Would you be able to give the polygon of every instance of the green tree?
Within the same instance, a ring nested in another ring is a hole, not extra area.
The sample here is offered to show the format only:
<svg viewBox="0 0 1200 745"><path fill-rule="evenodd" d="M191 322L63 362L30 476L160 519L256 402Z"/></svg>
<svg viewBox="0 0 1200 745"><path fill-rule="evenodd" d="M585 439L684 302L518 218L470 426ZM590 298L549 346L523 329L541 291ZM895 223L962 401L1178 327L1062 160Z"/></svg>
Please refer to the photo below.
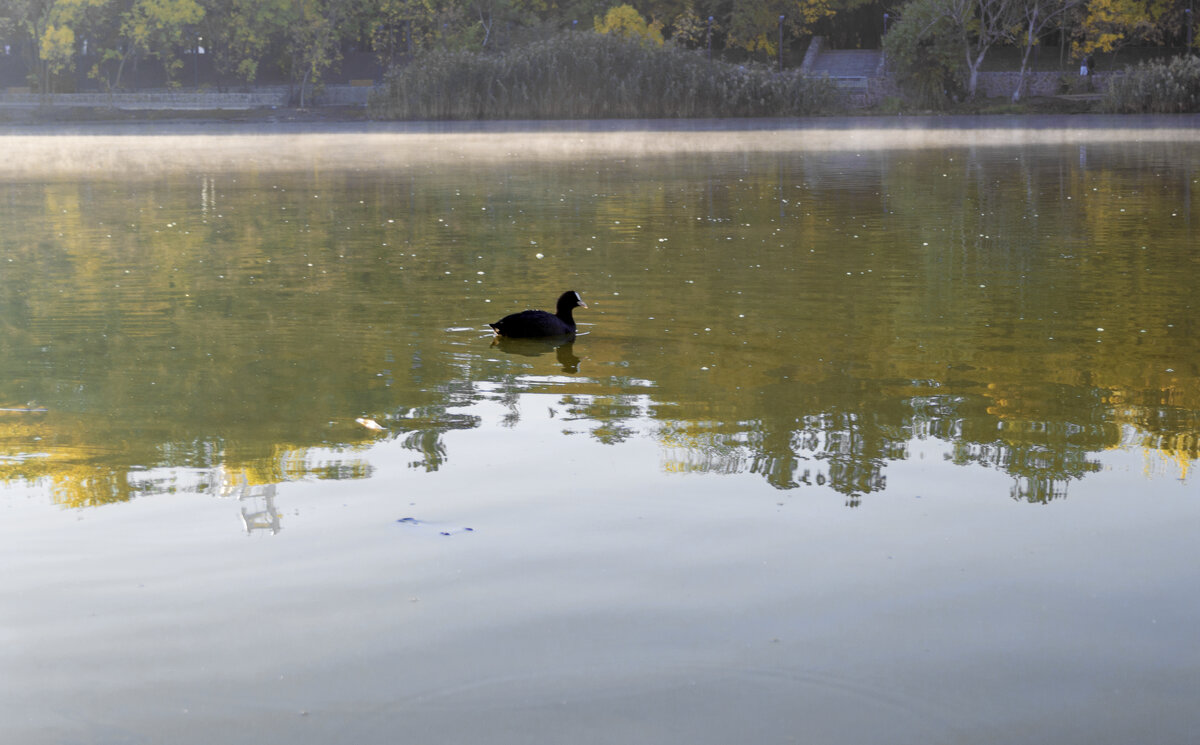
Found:
<svg viewBox="0 0 1200 745"><path fill-rule="evenodd" d="M233 76L246 82L253 82L265 66L283 66L280 58L283 49L288 17L293 4L290 0L204 0L205 14L202 24L207 50L212 56L216 70L223 74Z"/></svg>
<svg viewBox="0 0 1200 745"><path fill-rule="evenodd" d="M547 10L546 0L470 0L469 5L469 21L471 25L478 28L478 33L473 35L479 38L478 46L482 49L495 45L495 39L501 27L528 27L536 25Z"/></svg>
<svg viewBox="0 0 1200 745"><path fill-rule="evenodd" d="M413 41L412 15L407 11L411 4L403 0L376 0L368 25L367 31L373 49L380 63L388 66L396 64L398 58L411 52Z"/></svg>
<svg viewBox="0 0 1200 745"><path fill-rule="evenodd" d="M962 89L966 76L956 41L955 29L950 19L940 8L941 0L913 0L902 8L899 19L892 25L882 43L889 68L900 89L919 106L941 108Z"/></svg>
<svg viewBox="0 0 1200 745"><path fill-rule="evenodd" d="M920 15L928 20L923 23L923 28L938 27L934 34L940 43L948 41L957 47L965 72L966 97L972 98L977 94L978 74L987 54L995 45L1011 39L1021 20L1021 0L917 0L922 2ZM922 31L918 35L926 39L931 31ZM906 14L914 3L910 3L905 9Z"/></svg>
<svg viewBox="0 0 1200 745"><path fill-rule="evenodd" d="M198 24L204 18L204 8L194 0L114 0L104 6L105 14L116 21L114 34L98 41L102 51L102 63L115 63L115 69L106 80L110 89L121 87L125 67L129 62L142 57L155 57L163 66L169 84L174 84L174 77L184 65L177 52L185 43L185 30ZM92 74L103 78L102 70L98 69Z"/></svg>
<svg viewBox="0 0 1200 745"><path fill-rule="evenodd" d="M299 107L305 107L311 86L319 86L325 71L340 59L340 51L336 43L339 22L348 3L341 0L297 0L288 21L287 43L291 61L291 79L299 82Z"/></svg>
<svg viewBox="0 0 1200 745"><path fill-rule="evenodd" d="M204 9L194 0L138 0L126 16L122 29L126 38L134 46L157 58L163 66L169 84L175 84L174 78L184 64L178 55L179 49L185 45L184 33L186 28L198 24L204 16Z"/></svg>
<svg viewBox="0 0 1200 745"><path fill-rule="evenodd" d="M373 16L379 7L366 0L291 0L285 20L286 24L285 44L290 66L292 83L299 86L299 105L303 108L323 82L324 75L341 60L341 50L345 39L357 36L358 27L368 25L363 20Z"/></svg>

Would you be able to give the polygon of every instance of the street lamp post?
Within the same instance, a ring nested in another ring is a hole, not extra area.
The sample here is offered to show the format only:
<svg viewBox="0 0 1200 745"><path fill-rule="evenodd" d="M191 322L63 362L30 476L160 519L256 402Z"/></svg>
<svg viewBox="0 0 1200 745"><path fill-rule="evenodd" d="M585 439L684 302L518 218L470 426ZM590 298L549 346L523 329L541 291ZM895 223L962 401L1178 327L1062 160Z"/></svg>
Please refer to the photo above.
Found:
<svg viewBox="0 0 1200 745"><path fill-rule="evenodd" d="M1187 22L1187 45L1188 53L1191 55L1193 43L1193 12L1191 7L1184 10L1186 22Z"/></svg>
<svg viewBox="0 0 1200 745"><path fill-rule="evenodd" d="M785 19L785 15L781 15L778 17L779 23L779 37L778 60L778 67L780 72L782 72L783 66L783 23Z"/></svg>
<svg viewBox="0 0 1200 745"><path fill-rule="evenodd" d="M707 52L708 59L711 61L712 52L711 37L712 26L714 18L711 14L707 20L707 30L706 34Z"/></svg>

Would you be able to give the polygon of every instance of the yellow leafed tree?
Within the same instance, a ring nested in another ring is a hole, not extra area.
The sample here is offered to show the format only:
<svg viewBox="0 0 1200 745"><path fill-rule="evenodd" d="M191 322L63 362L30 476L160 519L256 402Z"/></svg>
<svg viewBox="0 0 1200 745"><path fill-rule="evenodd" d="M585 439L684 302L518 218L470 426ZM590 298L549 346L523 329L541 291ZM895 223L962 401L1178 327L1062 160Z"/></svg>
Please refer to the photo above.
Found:
<svg viewBox="0 0 1200 745"><path fill-rule="evenodd" d="M662 23L654 21L649 22L645 19L631 6L626 3L609 9L603 18L597 17L594 21L595 30L599 33L606 34L614 34L630 38L641 39L661 46L664 42L662 34Z"/></svg>
<svg viewBox="0 0 1200 745"><path fill-rule="evenodd" d="M75 47L75 35L73 29L64 25L48 25L41 39L39 53L40 59L46 64L49 75L55 75L70 69L73 62Z"/></svg>
<svg viewBox="0 0 1200 745"><path fill-rule="evenodd" d="M1072 46L1076 55L1083 56L1098 52L1104 53L1111 52L1120 46L1136 39L1153 39L1159 35L1160 25L1172 6L1165 0L1090 0L1082 8L1077 34Z"/></svg>

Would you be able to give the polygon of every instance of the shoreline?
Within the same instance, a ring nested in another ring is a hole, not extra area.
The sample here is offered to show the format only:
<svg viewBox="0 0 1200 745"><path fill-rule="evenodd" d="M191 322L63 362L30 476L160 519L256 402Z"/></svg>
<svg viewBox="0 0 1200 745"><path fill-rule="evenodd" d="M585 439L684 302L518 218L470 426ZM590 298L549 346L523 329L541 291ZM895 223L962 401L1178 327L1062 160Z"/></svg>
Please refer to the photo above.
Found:
<svg viewBox="0 0 1200 745"><path fill-rule="evenodd" d="M288 131L439 134L516 133L544 132L585 133L620 132L742 132L833 129L837 130L886 129L975 130L984 129L1017 130L1069 129L1086 131L1112 129L1133 130L1200 130L1200 113L1168 114L1121 114L1086 112L1050 112L1008 113L948 112L890 113L869 112L773 118L573 119L386 120L370 118L364 106L331 106L306 109L268 107L244 109L151 109L128 110L75 107L47 107L27 116L5 117L14 110L0 102L0 137L10 133L33 134L63 131L74 133L127 131L242 130L269 133L273 127Z"/></svg>
<svg viewBox="0 0 1200 745"><path fill-rule="evenodd" d="M743 131L809 129L910 129L916 127L940 130L975 129L1181 129L1200 128L1200 114L1112 114L1095 111L1093 96L1070 95L1026 98L1020 105L1009 105L1006 99L984 99L946 111L900 111L858 107L836 113L797 117L698 119L558 119L400 120L372 119L367 103L367 88L342 86L321 104L301 109L284 105L285 95L263 97L264 93L145 93L128 105L98 105L93 94L58 94L51 99L0 93L0 134L53 132L98 133L125 130L181 130L212 131L272 127L293 131L377 131L426 133L660 131Z"/></svg>
<svg viewBox="0 0 1200 745"><path fill-rule="evenodd" d="M323 106L304 109L270 106L235 108L212 107L206 108L161 106L152 108L127 109L102 106L62 105L46 105L42 106L5 102L0 95L0 132L10 129L190 123L219 125L232 124L292 122L300 123L369 122L366 107L362 105Z"/></svg>

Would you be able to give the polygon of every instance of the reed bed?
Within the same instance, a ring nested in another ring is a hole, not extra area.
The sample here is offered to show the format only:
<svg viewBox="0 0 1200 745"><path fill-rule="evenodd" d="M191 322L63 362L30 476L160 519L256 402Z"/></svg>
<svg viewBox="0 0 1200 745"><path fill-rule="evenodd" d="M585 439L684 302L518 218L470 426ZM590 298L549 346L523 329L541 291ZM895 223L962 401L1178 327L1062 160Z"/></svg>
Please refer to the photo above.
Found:
<svg viewBox="0 0 1200 745"><path fill-rule="evenodd" d="M1105 109L1117 113L1200 113L1200 57L1185 55L1166 61L1144 62L1126 69L1125 74L1113 77L1108 83L1105 99Z"/></svg>
<svg viewBox="0 0 1200 745"><path fill-rule="evenodd" d="M710 60L700 53L667 46L654 46L616 36L577 31L496 54L468 52L442 52L427 54L392 72L384 91L372 101L371 111L376 118L411 120L665 118L792 116L825 113L840 107L839 92L827 78L808 78L793 70L779 73L760 67L746 67Z"/></svg>

